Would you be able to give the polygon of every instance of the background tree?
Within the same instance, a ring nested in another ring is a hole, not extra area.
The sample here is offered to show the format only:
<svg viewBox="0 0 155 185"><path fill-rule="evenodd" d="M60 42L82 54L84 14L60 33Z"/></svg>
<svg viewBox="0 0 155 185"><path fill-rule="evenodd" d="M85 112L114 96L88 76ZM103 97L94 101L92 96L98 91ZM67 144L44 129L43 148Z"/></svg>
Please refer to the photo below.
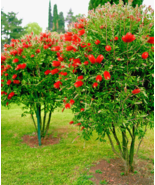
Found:
<svg viewBox="0 0 155 185"><path fill-rule="evenodd" d="M49 2L49 6L48 19L48 30L51 31L52 31L53 25L53 17L51 11L51 0Z"/></svg>
<svg viewBox="0 0 155 185"><path fill-rule="evenodd" d="M5 43L10 43L11 39L14 38L12 39L17 39L19 38L26 33L25 29L27 28L21 26L22 22L22 19L18 19L17 17L17 13L11 12L7 13L9 14L4 13L1 9L1 39L2 45Z"/></svg>
<svg viewBox="0 0 155 185"><path fill-rule="evenodd" d="M57 6L55 3L53 10L53 31L57 31L58 29L58 20L59 18L58 13Z"/></svg>
<svg viewBox="0 0 155 185"><path fill-rule="evenodd" d="M65 28L64 17L63 12L60 12L59 14L58 27L58 33L64 33L65 32Z"/></svg>
<svg viewBox="0 0 155 185"><path fill-rule="evenodd" d="M99 4L102 5L103 5L108 2L110 2L112 5L113 3L118 4L119 2L119 0L91 0L89 1L89 5L88 9L91 10L94 8L95 10L96 6L97 8ZM143 2L143 0L133 0L132 5L134 8L136 5L137 3L139 7ZM129 2L128 1L128 0L122 0L124 4Z"/></svg>
<svg viewBox="0 0 155 185"><path fill-rule="evenodd" d="M30 23L25 26L27 27L26 30L27 34L30 34L32 31L34 35L38 35L42 32L42 28L40 27L38 23L34 22L32 23Z"/></svg>

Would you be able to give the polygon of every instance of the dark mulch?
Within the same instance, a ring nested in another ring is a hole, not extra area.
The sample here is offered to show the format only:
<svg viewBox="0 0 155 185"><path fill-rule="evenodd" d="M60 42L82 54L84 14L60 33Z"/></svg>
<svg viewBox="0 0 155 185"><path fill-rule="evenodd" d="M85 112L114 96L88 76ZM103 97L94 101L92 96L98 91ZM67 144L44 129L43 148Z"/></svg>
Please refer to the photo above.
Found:
<svg viewBox="0 0 155 185"><path fill-rule="evenodd" d="M122 161L120 160L122 159L111 159L111 160L107 162L106 160L99 161L95 166L91 167L90 170L94 177L90 179L91 181L95 182L96 185L104 184L113 185L153 185L154 179L154 174L151 173L151 170L153 170L153 166L152 162L144 160L136 160L135 167L135 173L130 173L126 176L122 174L121 176L121 174L124 170Z"/></svg>
<svg viewBox="0 0 155 185"><path fill-rule="evenodd" d="M28 145L33 148L33 147L37 147L39 146L38 142L38 138L36 134L34 135L24 135L22 138L23 142L22 140L22 143L26 143ZM51 135L47 136L46 137L41 139L41 143L43 147L44 146L58 144L60 140L60 137L54 137Z"/></svg>

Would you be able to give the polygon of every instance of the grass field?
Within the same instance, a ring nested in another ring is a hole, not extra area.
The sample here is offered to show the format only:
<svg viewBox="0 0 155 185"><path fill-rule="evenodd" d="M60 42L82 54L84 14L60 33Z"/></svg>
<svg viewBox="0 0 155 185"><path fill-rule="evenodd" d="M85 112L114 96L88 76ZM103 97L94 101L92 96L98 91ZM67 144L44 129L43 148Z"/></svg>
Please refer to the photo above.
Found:
<svg viewBox="0 0 155 185"><path fill-rule="evenodd" d="M81 138L79 138L72 143L72 141L76 138L79 131L77 127L68 124L72 119L73 115L70 110L65 110L62 114L61 109L57 109L54 113L52 117L50 129L49 134L53 134L56 138L61 133L61 139L59 144L47 146L32 148L22 143L22 136L26 135L30 135L34 133L35 129L32 121L29 115L25 117L21 117L22 109L16 105L12 105L10 109L2 107L1 112L1 181L2 185L26 185L24 184L33 185L39 185L37 184L46 185L89 185L93 184L89 179L93 176L87 172L92 164L102 159L108 160L115 157L111 149L109 142L103 143L95 140L95 134L89 141L85 141ZM145 139L141 146L138 157L146 160L154 158L153 148L154 146L153 142L154 138L153 130L148 130Z"/></svg>

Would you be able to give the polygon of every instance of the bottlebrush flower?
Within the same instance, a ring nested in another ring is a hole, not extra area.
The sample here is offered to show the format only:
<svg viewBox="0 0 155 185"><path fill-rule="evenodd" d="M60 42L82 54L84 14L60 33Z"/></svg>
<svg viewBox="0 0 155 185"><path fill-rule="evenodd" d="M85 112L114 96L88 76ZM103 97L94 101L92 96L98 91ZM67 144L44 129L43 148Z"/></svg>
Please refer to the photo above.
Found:
<svg viewBox="0 0 155 185"><path fill-rule="evenodd" d="M76 102L72 99L70 101L71 106L72 105Z"/></svg>
<svg viewBox="0 0 155 185"><path fill-rule="evenodd" d="M72 46L67 46L66 49L66 51L70 51L74 49L76 49Z"/></svg>
<svg viewBox="0 0 155 185"><path fill-rule="evenodd" d="M8 95L8 99L11 99L15 94L16 93L12 92Z"/></svg>
<svg viewBox="0 0 155 185"><path fill-rule="evenodd" d="M60 56L59 58L58 56L58 59L59 61L63 61L64 59L64 58Z"/></svg>
<svg viewBox="0 0 155 185"><path fill-rule="evenodd" d="M92 54L88 56L88 58L92 64L96 63L96 59L95 58Z"/></svg>
<svg viewBox="0 0 155 185"><path fill-rule="evenodd" d="M47 75L52 71L48 70L47 70L43 73L46 75Z"/></svg>
<svg viewBox="0 0 155 185"><path fill-rule="evenodd" d="M59 67L61 64L61 62L59 61L53 61L52 64L53 67Z"/></svg>
<svg viewBox="0 0 155 185"><path fill-rule="evenodd" d="M6 59L6 57L2 55L1 56L1 60L3 63Z"/></svg>
<svg viewBox="0 0 155 185"><path fill-rule="evenodd" d="M101 63L104 58L104 56L103 55L99 55L96 59L97 64L98 63Z"/></svg>
<svg viewBox="0 0 155 185"><path fill-rule="evenodd" d="M100 40L96 40L95 43L96 45L100 44Z"/></svg>
<svg viewBox="0 0 155 185"><path fill-rule="evenodd" d="M78 32L79 37L80 36L84 34L85 34L85 29L80 30Z"/></svg>
<svg viewBox="0 0 155 185"><path fill-rule="evenodd" d="M154 44L154 37L149 37L149 40L147 42L151 44Z"/></svg>
<svg viewBox="0 0 155 185"><path fill-rule="evenodd" d="M43 47L44 49L48 49L50 47L48 45L44 45Z"/></svg>
<svg viewBox="0 0 155 185"><path fill-rule="evenodd" d="M82 126L81 131L86 127Z"/></svg>
<svg viewBox="0 0 155 185"><path fill-rule="evenodd" d="M18 80L13 80L14 85L15 84L19 84L21 82Z"/></svg>
<svg viewBox="0 0 155 185"><path fill-rule="evenodd" d="M84 65L88 65L89 63L90 62L86 61L85 60Z"/></svg>
<svg viewBox="0 0 155 185"><path fill-rule="evenodd" d="M53 75L59 72L60 71L56 68L52 70L51 71L52 76Z"/></svg>
<svg viewBox="0 0 155 185"><path fill-rule="evenodd" d="M132 94L136 94L140 93L140 89L134 89L132 92Z"/></svg>
<svg viewBox="0 0 155 185"><path fill-rule="evenodd" d="M54 88L55 88L59 89L60 87L60 85L62 85L61 81L56 81L58 82L54 83Z"/></svg>
<svg viewBox="0 0 155 185"><path fill-rule="evenodd" d="M149 55L148 52L144 52L142 55L143 60L144 59L147 59Z"/></svg>
<svg viewBox="0 0 155 185"><path fill-rule="evenodd" d="M109 52L110 50L111 52L111 46L107 45L105 48L105 50Z"/></svg>
<svg viewBox="0 0 155 185"><path fill-rule="evenodd" d="M118 39L117 35L114 39L116 42Z"/></svg>
<svg viewBox="0 0 155 185"><path fill-rule="evenodd" d="M102 81L102 76L101 75L97 75L96 80L98 82Z"/></svg>
<svg viewBox="0 0 155 185"><path fill-rule="evenodd" d="M21 64L21 69L25 69L26 65L26 63L22 63L24 64Z"/></svg>
<svg viewBox="0 0 155 185"><path fill-rule="evenodd" d="M8 76L8 73L5 73L5 76Z"/></svg>
<svg viewBox="0 0 155 185"><path fill-rule="evenodd" d="M7 85L10 85L11 84L11 80L8 80L7 83Z"/></svg>
<svg viewBox="0 0 155 185"><path fill-rule="evenodd" d="M95 88L99 85L98 84L96 81L95 84L94 82L92 86L94 87L92 88Z"/></svg>
<svg viewBox="0 0 155 185"><path fill-rule="evenodd" d="M78 80L81 79L82 81L83 77L82 75L77 78Z"/></svg>
<svg viewBox="0 0 155 185"><path fill-rule="evenodd" d="M13 59L13 63L17 63L19 60L20 59L17 58Z"/></svg>
<svg viewBox="0 0 155 185"><path fill-rule="evenodd" d="M104 71L104 73L103 74L105 79L108 80L112 77L111 76L109 72L108 71Z"/></svg>
<svg viewBox="0 0 155 185"><path fill-rule="evenodd" d="M69 103L66 103L65 108L68 109L69 108L70 110L71 106Z"/></svg>
<svg viewBox="0 0 155 185"><path fill-rule="evenodd" d="M80 110L81 112L84 111L84 108L81 108Z"/></svg>
<svg viewBox="0 0 155 185"><path fill-rule="evenodd" d="M34 52L39 53L42 51L39 49L38 49Z"/></svg>
<svg viewBox="0 0 155 185"><path fill-rule="evenodd" d="M12 77L12 79L15 79L17 76L15 73Z"/></svg>
<svg viewBox="0 0 155 185"><path fill-rule="evenodd" d="M81 123L77 123L76 126L81 126Z"/></svg>
<svg viewBox="0 0 155 185"><path fill-rule="evenodd" d="M73 124L74 122L75 121L71 121L70 123L69 121L69 124Z"/></svg>
<svg viewBox="0 0 155 185"><path fill-rule="evenodd" d="M60 50L60 46L54 46L56 47L52 47L51 50L54 51L59 51Z"/></svg>
<svg viewBox="0 0 155 185"><path fill-rule="evenodd" d="M78 81L74 83L74 85L76 88L82 86L83 84L83 82L82 81Z"/></svg>
<svg viewBox="0 0 155 185"><path fill-rule="evenodd" d="M126 35L122 37L122 40L127 43L129 43L135 40L135 36L130 33L127 33Z"/></svg>
<svg viewBox="0 0 155 185"><path fill-rule="evenodd" d="M35 56L32 54L31 57L32 58Z"/></svg>

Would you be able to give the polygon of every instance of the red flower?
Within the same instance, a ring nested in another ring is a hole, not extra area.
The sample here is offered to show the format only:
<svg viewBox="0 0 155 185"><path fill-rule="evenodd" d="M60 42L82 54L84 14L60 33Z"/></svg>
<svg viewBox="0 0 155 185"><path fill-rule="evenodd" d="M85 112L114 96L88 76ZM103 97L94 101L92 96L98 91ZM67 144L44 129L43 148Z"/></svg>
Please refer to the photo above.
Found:
<svg viewBox="0 0 155 185"><path fill-rule="evenodd" d="M61 87L59 86L63 84L59 81L58 80L55 84L54 82L54 88L60 89L59 88Z"/></svg>
<svg viewBox="0 0 155 185"><path fill-rule="evenodd" d="M17 63L19 60L20 59L16 58L13 60L13 63Z"/></svg>
<svg viewBox="0 0 155 185"><path fill-rule="evenodd" d="M90 62L86 61L85 60L84 65L88 65L89 63Z"/></svg>
<svg viewBox="0 0 155 185"><path fill-rule="evenodd" d="M15 79L17 76L15 73L12 77L12 79Z"/></svg>
<svg viewBox="0 0 155 185"><path fill-rule="evenodd" d="M26 63L22 63L24 64L21 64L21 69L25 69L26 65Z"/></svg>
<svg viewBox="0 0 155 185"><path fill-rule="evenodd" d="M85 29L81 29L83 30L79 30L78 33L79 36L83 35L85 33Z"/></svg>
<svg viewBox="0 0 155 185"><path fill-rule="evenodd" d="M11 80L8 80L7 83L7 85L10 85L11 84Z"/></svg>
<svg viewBox="0 0 155 185"><path fill-rule="evenodd" d="M110 50L111 52L111 46L107 45L105 48L105 50L109 52Z"/></svg>
<svg viewBox="0 0 155 185"><path fill-rule="evenodd" d="M32 58L35 56L32 54L31 57Z"/></svg>
<svg viewBox="0 0 155 185"><path fill-rule="evenodd" d="M63 61L64 59L64 58L60 56L59 58L58 56L58 59L59 61Z"/></svg>
<svg viewBox="0 0 155 185"><path fill-rule="evenodd" d="M81 108L80 110L81 112L84 111L84 108Z"/></svg>
<svg viewBox="0 0 155 185"><path fill-rule="evenodd" d="M108 71L104 71L104 73L103 74L105 79L108 80L111 78L110 73Z"/></svg>
<svg viewBox="0 0 155 185"><path fill-rule="evenodd" d="M60 50L60 46L54 46L56 47L52 47L51 50L54 51L59 51Z"/></svg>
<svg viewBox="0 0 155 185"><path fill-rule="evenodd" d="M92 88L95 88L99 85L98 84L96 81L95 84L94 82L92 86L94 87Z"/></svg>
<svg viewBox="0 0 155 185"><path fill-rule="evenodd" d="M86 127L82 126L81 131Z"/></svg>
<svg viewBox="0 0 155 185"><path fill-rule="evenodd" d="M126 35L122 37L122 40L125 42L129 43L135 40L135 36L130 33L127 33Z"/></svg>
<svg viewBox="0 0 155 185"><path fill-rule="evenodd" d="M92 54L88 56L88 58L92 64L96 63L96 59L95 58Z"/></svg>
<svg viewBox="0 0 155 185"><path fill-rule="evenodd" d="M100 44L100 40L96 40L95 43L96 45Z"/></svg>
<svg viewBox="0 0 155 185"><path fill-rule="evenodd" d="M74 49L76 49L72 46L67 46L66 49L66 51L70 51Z"/></svg>
<svg viewBox="0 0 155 185"><path fill-rule="evenodd" d="M147 42L151 44L154 44L154 37L150 37L148 41Z"/></svg>
<svg viewBox="0 0 155 185"><path fill-rule="evenodd" d="M82 123L77 123L76 126L80 126L81 124Z"/></svg>
<svg viewBox="0 0 155 185"><path fill-rule="evenodd" d="M39 53L42 51L39 49L38 49L34 52Z"/></svg>
<svg viewBox="0 0 155 185"><path fill-rule="evenodd" d="M15 94L16 93L12 92L8 95L8 99L11 99Z"/></svg>
<svg viewBox="0 0 155 185"><path fill-rule="evenodd" d="M1 60L3 63L6 59L6 57L2 55L1 56Z"/></svg>
<svg viewBox="0 0 155 185"><path fill-rule="evenodd" d="M101 75L97 75L96 80L98 82L102 81L102 76Z"/></svg>
<svg viewBox="0 0 155 185"><path fill-rule="evenodd" d="M47 70L43 73L46 75L47 75L52 71L48 70Z"/></svg>
<svg viewBox="0 0 155 185"><path fill-rule="evenodd" d="M44 49L48 49L50 47L48 45L44 45L43 47Z"/></svg>
<svg viewBox="0 0 155 185"><path fill-rule="evenodd" d="M140 89L134 89L132 92L132 94L136 94L140 93Z"/></svg>
<svg viewBox="0 0 155 185"><path fill-rule="evenodd" d="M72 105L76 102L72 99L70 101L71 106Z"/></svg>
<svg viewBox="0 0 155 185"><path fill-rule="evenodd" d="M53 75L59 72L60 71L56 68L52 70L51 71L52 76Z"/></svg>
<svg viewBox="0 0 155 185"><path fill-rule="evenodd" d="M15 84L19 84L21 82L18 80L13 80L14 85Z"/></svg>
<svg viewBox="0 0 155 185"><path fill-rule="evenodd" d="M83 77L82 75L77 78L78 80L81 79L82 81Z"/></svg>
<svg viewBox="0 0 155 185"><path fill-rule="evenodd" d="M8 76L8 73L5 73L5 76Z"/></svg>
<svg viewBox="0 0 155 185"><path fill-rule="evenodd" d="M147 59L149 55L148 56L148 52L144 52L142 55L143 60L144 59Z"/></svg>
<svg viewBox="0 0 155 185"><path fill-rule="evenodd" d="M82 86L83 84L83 82L82 81L78 81L74 83L74 85L76 88Z"/></svg>
<svg viewBox="0 0 155 185"><path fill-rule="evenodd" d="M66 103L65 107L66 109L71 108L71 105L68 103Z"/></svg>
<svg viewBox="0 0 155 185"><path fill-rule="evenodd" d="M114 39L116 42L118 39L117 35Z"/></svg>
<svg viewBox="0 0 155 185"><path fill-rule="evenodd" d="M99 55L96 59L97 64L98 63L101 63L104 58L104 56L103 55Z"/></svg>
<svg viewBox="0 0 155 185"><path fill-rule="evenodd" d="M75 121L71 121L70 123L69 121L69 124L73 124L74 122Z"/></svg>
<svg viewBox="0 0 155 185"><path fill-rule="evenodd" d="M59 61L53 61L52 64L53 67L59 67L61 64L61 62Z"/></svg>

